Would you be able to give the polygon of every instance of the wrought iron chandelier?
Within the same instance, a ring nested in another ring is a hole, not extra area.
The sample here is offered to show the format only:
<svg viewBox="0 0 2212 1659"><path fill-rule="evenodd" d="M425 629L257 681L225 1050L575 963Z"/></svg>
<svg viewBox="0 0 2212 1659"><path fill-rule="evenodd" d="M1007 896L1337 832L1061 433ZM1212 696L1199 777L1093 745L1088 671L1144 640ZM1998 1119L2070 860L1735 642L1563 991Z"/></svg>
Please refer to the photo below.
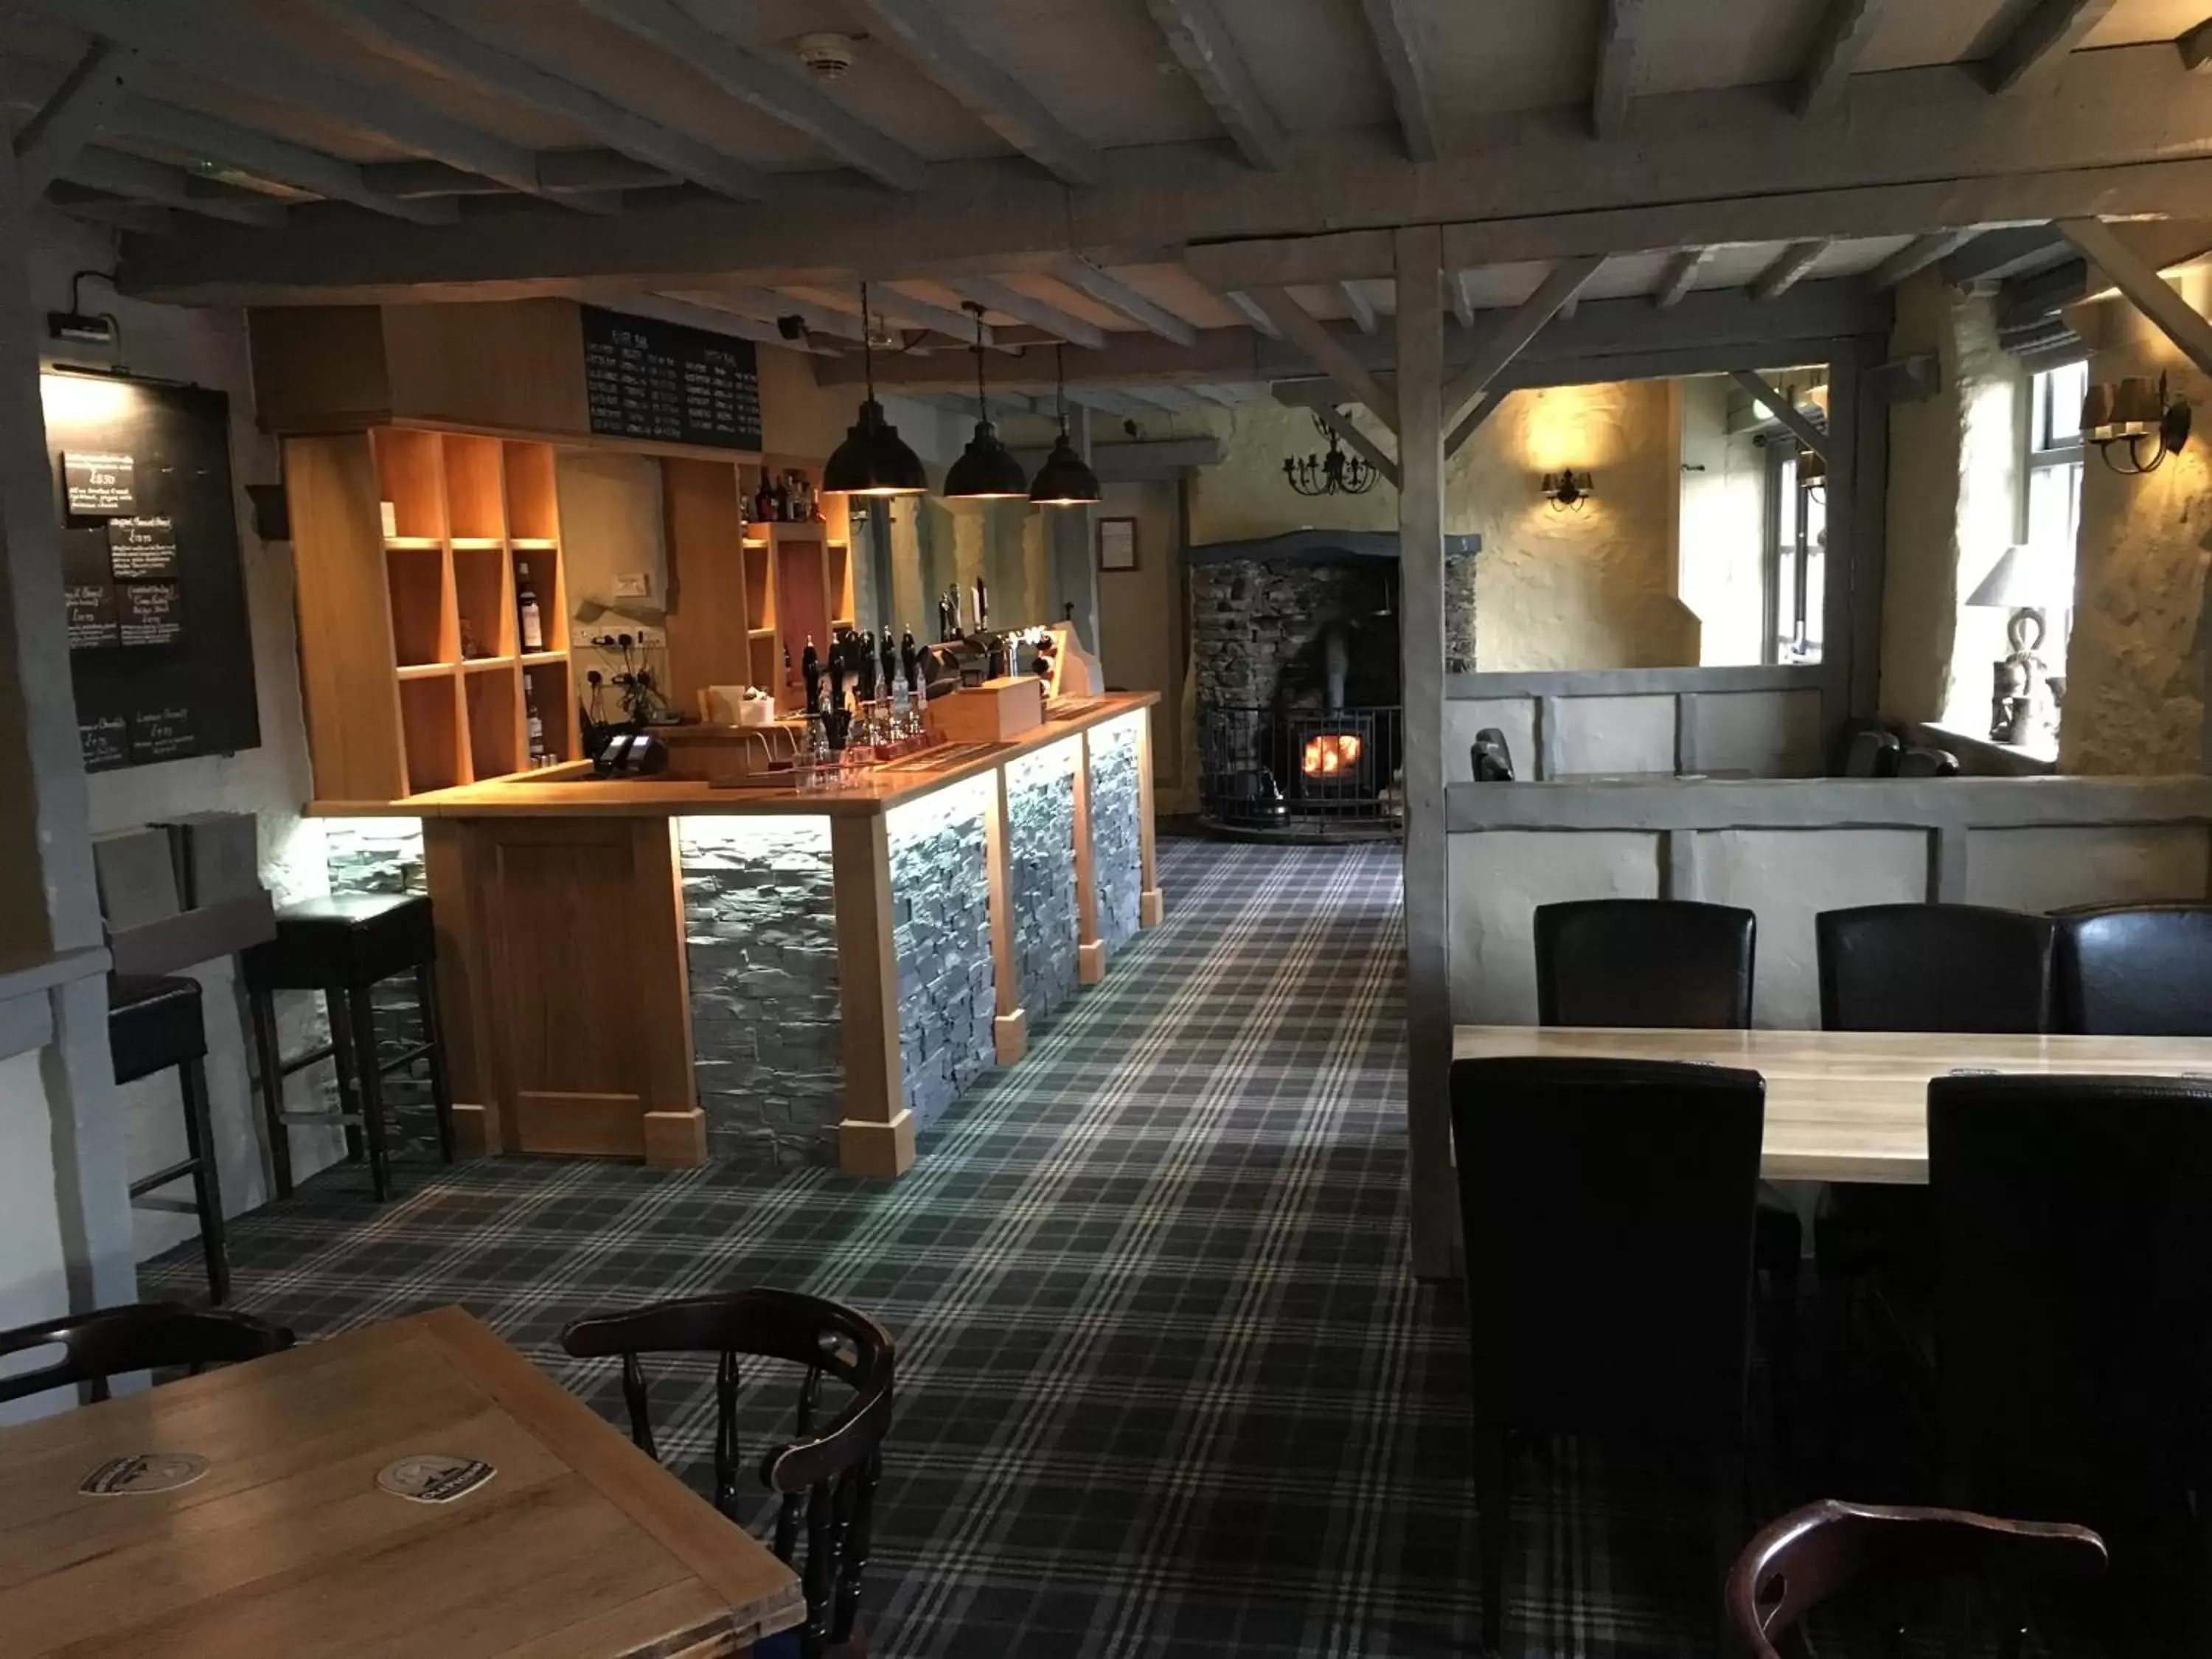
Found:
<svg viewBox="0 0 2212 1659"><path fill-rule="evenodd" d="M1285 459L1282 464L1286 483L1303 496L1364 494L1372 488L1379 475L1376 468L1360 456L1344 453L1338 434L1317 412L1313 416L1316 427L1328 441L1325 454Z"/></svg>

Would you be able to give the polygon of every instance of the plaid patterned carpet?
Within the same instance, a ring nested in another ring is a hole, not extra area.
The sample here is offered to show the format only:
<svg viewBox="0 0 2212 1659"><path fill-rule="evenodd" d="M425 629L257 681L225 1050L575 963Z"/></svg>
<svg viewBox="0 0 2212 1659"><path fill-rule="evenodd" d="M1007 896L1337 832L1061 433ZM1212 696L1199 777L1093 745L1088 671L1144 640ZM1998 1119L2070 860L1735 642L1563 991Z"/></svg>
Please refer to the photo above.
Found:
<svg viewBox="0 0 2212 1659"><path fill-rule="evenodd" d="M899 1389L866 1606L875 1654L896 1656L1438 1656L1474 1651L1479 1607L1464 1408L1468 1348L1455 1295L1415 1285L1406 1270L1401 878L1395 846L1278 848L1168 841L1161 848L1169 925L1141 937L1036 1040L1025 1063L990 1078L927 1137L919 1166L896 1185L526 1159L398 1166L400 1198L374 1207L361 1170L339 1167L234 1229L238 1304L313 1336L447 1302L469 1307L613 1419L621 1416L613 1369L568 1361L552 1345L560 1325L580 1313L746 1283L808 1288L869 1310L900 1338ZM1518 1472L1508 1649L1550 1654L1705 1656L1714 1646L1709 1542L1698 1484L1601 1467L1596 1449L1559 1448ZM711 1380L705 1368L655 1376L663 1448L703 1488ZM748 1388L746 1468L787 1419L792 1388L780 1376ZM201 1295L198 1259L187 1248L145 1271L147 1295Z"/></svg>

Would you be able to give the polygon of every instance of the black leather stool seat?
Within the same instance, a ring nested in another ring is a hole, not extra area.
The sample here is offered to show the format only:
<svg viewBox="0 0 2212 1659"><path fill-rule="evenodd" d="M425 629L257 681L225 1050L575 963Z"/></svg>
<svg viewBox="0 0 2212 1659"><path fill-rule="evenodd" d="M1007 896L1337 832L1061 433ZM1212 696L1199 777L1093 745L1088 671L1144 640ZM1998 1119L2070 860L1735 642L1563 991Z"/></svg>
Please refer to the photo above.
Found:
<svg viewBox="0 0 2212 1659"><path fill-rule="evenodd" d="M365 895L316 898L290 905L277 913L276 938L246 952L246 967L251 985L270 989L324 989L368 986L435 959L430 900L419 895Z"/></svg>
<svg viewBox="0 0 2212 1659"><path fill-rule="evenodd" d="M114 975L110 980L109 1040L116 1082L123 1085L204 1056L206 1050L199 985L190 978L147 975Z"/></svg>

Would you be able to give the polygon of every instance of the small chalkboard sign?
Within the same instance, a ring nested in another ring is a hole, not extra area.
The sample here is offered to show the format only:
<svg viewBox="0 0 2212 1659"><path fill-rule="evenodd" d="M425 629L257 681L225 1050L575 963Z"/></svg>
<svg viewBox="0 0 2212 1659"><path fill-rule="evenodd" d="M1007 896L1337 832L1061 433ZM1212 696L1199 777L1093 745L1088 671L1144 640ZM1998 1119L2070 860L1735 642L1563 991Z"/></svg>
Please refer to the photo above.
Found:
<svg viewBox="0 0 2212 1659"><path fill-rule="evenodd" d="M120 641L113 585L103 580L88 583L70 582L64 588L69 648L73 651L115 646Z"/></svg>
<svg viewBox="0 0 2212 1659"><path fill-rule="evenodd" d="M762 444L757 351L751 341L585 305L580 313L589 427L594 434L757 452Z"/></svg>
<svg viewBox="0 0 2212 1659"><path fill-rule="evenodd" d="M127 453L64 451L62 456L67 511L75 517L100 517L136 514L137 510L134 457Z"/></svg>
<svg viewBox="0 0 2212 1659"><path fill-rule="evenodd" d="M96 771L120 769L131 763L127 720L120 714L100 714L80 720L81 750L87 771Z"/></svg>
<svg viewBox="0 0 2212 1659"><path fill-rule="evenodd" d="M114 518L108 522L106 532L112 574L118 580L132 580L176 577L178 552L173 520L167 515Z"/></svg>
<svg viewBox="0 0 2212 1659"><path fill-rule="evenodd" d="M143 764L199 753L191 709L185 706L174 704L134 713L130 720L130 763Z"/></svg>
<svg viewBox="0 0 2212 1659"><path fill-rule="evenodd" d="M180 585L172 581L134 581L116 584L119 643L126 647L166 646L176 644L182 635L182 599Z"/></svg>

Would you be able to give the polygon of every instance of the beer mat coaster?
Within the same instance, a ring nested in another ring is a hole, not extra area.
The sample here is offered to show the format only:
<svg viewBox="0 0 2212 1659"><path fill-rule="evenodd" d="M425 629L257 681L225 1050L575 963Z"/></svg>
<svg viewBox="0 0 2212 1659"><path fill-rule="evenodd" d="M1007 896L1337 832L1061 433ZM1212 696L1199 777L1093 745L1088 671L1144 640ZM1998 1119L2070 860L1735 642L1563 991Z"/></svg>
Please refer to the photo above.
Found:
<svg viewBox="0 0 2212 1659"><path fill-rule="evenodd" d="M86 1476L78 1488L84 1496L144 1495L179 1490L204 1476L210 1467L207 1457L190 1453L142 1453L113 1457L101 1463Z"/></svg>
<svg viewBox="0 0 2212 1659"><path fill-rule="evenodd" d="M440 1504L453 1501L487 1483L496 1473L493 1465L483 1461L437 1454L417 1454L401 1458L381 1470L376 1480L382 1490L416 1503Z"/></svg>

